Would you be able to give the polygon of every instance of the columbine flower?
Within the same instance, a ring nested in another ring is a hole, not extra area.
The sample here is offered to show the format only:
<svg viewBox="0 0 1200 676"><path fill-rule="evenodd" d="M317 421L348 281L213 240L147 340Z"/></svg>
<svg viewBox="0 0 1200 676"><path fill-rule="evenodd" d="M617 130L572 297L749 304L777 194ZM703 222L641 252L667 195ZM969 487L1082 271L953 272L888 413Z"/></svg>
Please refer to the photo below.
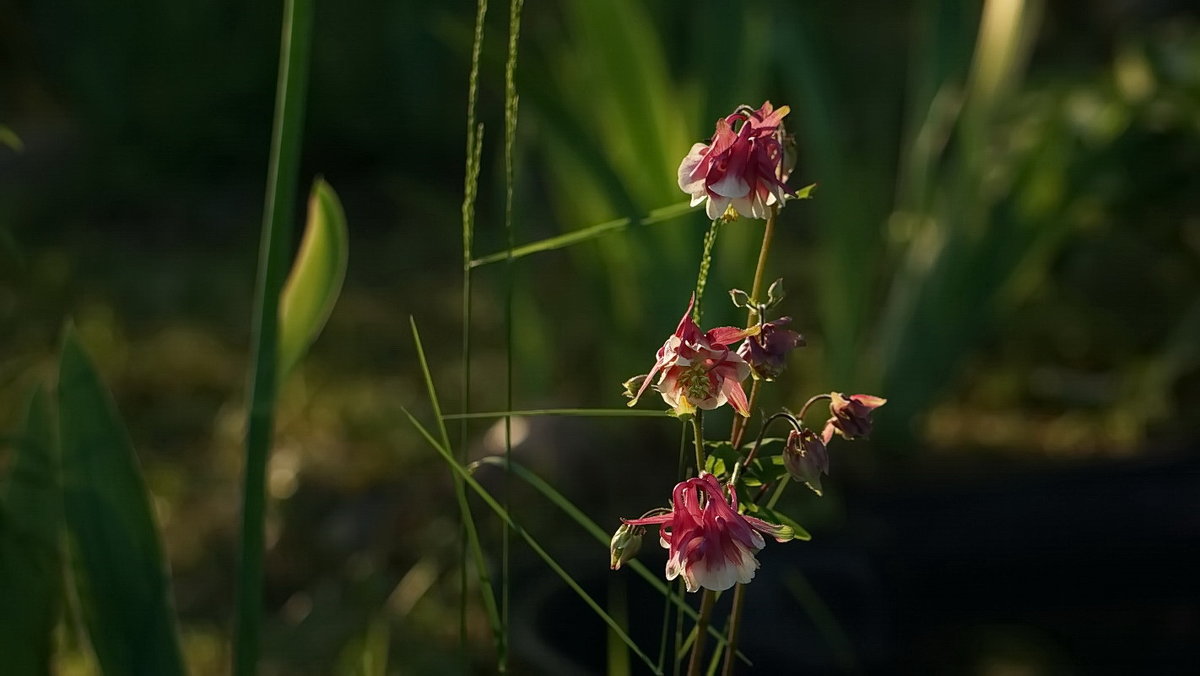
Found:
<svg viewBox="0 0 1200 676"><path fill-rule="evenodd" d="M691 205L695 206L707 199L706 211L709 218L715 220L724 216L730 205L741 216L764 219L770 206L782 203L790 191L786 184L791 167L785 156L785 135L782 119L789 111L788 105L775 110L769 101L756 110L744 105L740 106L730 115L717 121L715 134L709 144L696 143L678 169L678 184L681 189L692 196Z"/></svg>
<svg viewBox="0 0 1200 676"><path fill-rule="evenodd" d="M672 496L672 511L667 514L623 522L630 526L660 525L660 543L670 551L665 572L667 581L683 575L688 592L693 592L702 587L714 591L723 591L738 583L745 584L751 581L759 564L754 554L766 545L760 533L767 533L781 542L793 538L791 529L739 514L736 493L732 491L728 500L714 475L708 474L676 484Z"/></svg>
<svg viewBox="0 0 1200 676"><path fill-rule="evenodd" d="M783 460L785 468L794 479L804 483L818 495L822 495L821 474L828 475L829 460L825 441L808 428L804 428L800 431L793 430L789 433L783 453Z"/></svg>
<svg viewBox="0 0 1200 676"><path fill-rule="evenodd" d="M665 402L674 409L676 415L690 415L697 409L712 410L728 402L743 416L750 416L747 397L741 383L750 373L750 366L727 346L758 331L758 327L747 329L720 327L703 333L690 317L695 301L694 294L675 332L658 351L655 365L647 375L628 405L633 406L644 391L659 376L655 385Z"/></svg>
<svg viewBox="0 0 1200 676"><path fill-rule="evenodd" d="M822 438L827 444L835 432L847 440L866 438L870 434L872 427L871 414L873 410L885 404L887 400L876 396L861 394L852 395L848 397L840 393L831 392L830 411L832 416L827 422L823 431Z"/></svg>
<svg viewBox="0 0 1200 676"><path fill-rule="evenodd" d="M782 328L791 321L791 317L783 317L762 325L759 335L748 337L738 349L738 353L750 366L756 377L770 381L782 374L786 366L787 353L806 344L803 336L797 332Z"/></svg>

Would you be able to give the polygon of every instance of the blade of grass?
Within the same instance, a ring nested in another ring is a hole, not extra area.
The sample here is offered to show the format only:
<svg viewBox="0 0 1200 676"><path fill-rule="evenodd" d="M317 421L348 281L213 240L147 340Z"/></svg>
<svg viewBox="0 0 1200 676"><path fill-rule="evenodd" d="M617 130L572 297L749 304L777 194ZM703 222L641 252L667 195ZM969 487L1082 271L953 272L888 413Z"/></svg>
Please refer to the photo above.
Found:
<svg viewBox="0 0 1200 676"><path fill-rule="evenodd" d="M482 600L498 652L500 636L503 630L494 592L476 527L461 477L455 472L452 477L454 482L455 496L460 512L460 516L466 531L467 543L476 567ZM420 335L414 319L410 316L410 323L419 363L426 386L430 404L437 422L443 445L449 449L449 437Z"/></svg>
<svg viewBox="0 0 1200 676"><path fill-rule="evenodd" d="M466 153L464 179L464 195L461 209L462 227L462 375L461 387L462 397L462 414L470 410L471 392L471 369L472 269L471 262L473 247L475 212L484 128L477 122L476 113L480 65L488 4L487 0L478 0L471 54L466 122ZM467 636L467 621L466 604L468 580L467 563L468 531L465 520L460 528L458 559L460 572L459 587L459 620L460 646L465 651ZM460 424L459 443L464 462L468 438L468 421L464 418Z"/></svg>
<svg viewBox="0 0 1200 676"><path fill-rule="evenodd" d="M15 674L52 674L51 663L54 628L60 612L62 512L59 457L54 435L50 402L40 386L31 393L21 434L12 441L17 450L13 464L0 493L0 600L0 651L5 667Z"/></svg>
<svg viewBox="0 0 1200 676"><path fill-rule="evenodd" d="M805 610L834 653L835 660L845 673L859 673L861 669L854 652L853 645L848 635L827 605L802 573L794 569L784 580L786 587Z"/></svg>
<svg viewBox="0 0 1200 676"><path fill-rule="evenodd" d="M524 481L540 493L596 539L606 550L609 545L612 536L607 533L560 492L527 468L517 462L510 462L511 474ZM623 564L633 570L660 593L667 594L669 585L644 565L635 559ZM505 463L504 458L499 456L487 456L473 463L466 470L470 472L480 465L488 465L503 467ZM696 610L679 598L673 597L675 604L681 607L691 620L698 617ZM709 634L723 645L725 641L724 637L718 630L710 627ZM751 662L739 652L739 657L749 665Z"/></svg>
<svg viewBox="0 0 1200 676"><path fill-rule="evenodd" d="M646 417L663 418L672 417L670 411L623 409L597 409L575 408L573 409L540 409L485 412L476 412L457 414L447 414L443 417L448 420L459 419L490 419L508 417L551 416L602 417Z"/></svg>
<svg viewBox="0 0 1200 676"><path fill-rule="evenodd" d="M509 31L508 50L505 69L505 128L504 151L505 175L505 226L507 247L505 283L506 409L512 410L514 398L514 316L515 270L512 252L515 247L514 202L515 174L514 159L519 106L516 82L517 62L523 0L510 0ZM507 672L508 656L508 629L510 609L510 530L506 523L502 525L501 610L501 635L498 665L501 674ZM511 415L504 418L504 455L506 462L503 496L505 511L509 509L510 475L507 464L511 456L512 444Z"/></svg>
<svg viewBox="0 0 1200 676"><path fill-rule="evenodd" d="M277 367L279 301L288 263L308 74L312 22L315 0L285 0L280 45L280 62L258 268L253 333L255 344L251 370L248 402L240 552L237 581L233 660L235 676L249 676L257 672L260 649L264 545L265 474L273 432L275 399L278 380Z"/></svg>
<svg viewBox="0 0 1200 676"><path fill-rule="evenodd" d="M481 485L472 477L469 471L457 463L450 452L441 444L430 433L406 408L402 410L414 427L451 467L457 476L478 495L493 512L507 524L512 531L522 538L530 547L622 640L631 650L657 674L661 673L650 659L624 631L616 621L606 613L603 609L545 549L527 532L517 524L499 502Z"/></svg>
<svg viewBox="0 0 1200 676"><path fill-rule="evenodd" d="M73 581L78 592L84 622L104 674L153 674L167 676L184 673L167 568L147 489L127 432L108 393L71 327L67 326L62 345L58 387L60 435L62 450L62 504L73 561Z"/></svg>
<svg viewBox="0 0 1200 676"><path fill-rule="evenodd" d="M645 226L673 220L691 213L696 209L685 202L651 210L644 218L620 218L530 243L514 248L510 254L507 250L491 254L471 261L471 267L477 267L498 262L521 258L531 254L560 249L590 240L605 234L622 230L631 226Z"/></svg>

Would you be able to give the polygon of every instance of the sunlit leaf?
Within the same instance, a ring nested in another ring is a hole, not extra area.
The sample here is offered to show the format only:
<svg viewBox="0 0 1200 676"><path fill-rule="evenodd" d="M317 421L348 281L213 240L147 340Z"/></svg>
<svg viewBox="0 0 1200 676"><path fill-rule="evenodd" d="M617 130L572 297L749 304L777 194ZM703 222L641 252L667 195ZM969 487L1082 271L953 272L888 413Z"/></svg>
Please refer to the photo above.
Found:
<svg viewBox="0 0 1200 676"><path fill-rule="evenodd" d="M49 674L52 649L52 634L59 612L61 593L61 510L58 455L55 445L49 400L39 387L31 396L22 430L15 444L15 460L0 497L0 661L6 674Z"/></svg>
<svg viewBox="0 0 1200 676"><path fill-rule="evenodd" d="M169 676L183 673L168 575L148 492L127 433L111 398L70 326L63 340L59 379L60 436L62 449L63 504L74 575L83 618L99 663L106 674Z"/></svg>
<svg viewBox="0 0 1200 676"><path fill-rule="evenodd" d="M348 231L343 209L333 188L322 179L317 178L310 194L306 228L295 260L281 295L279 317L279 347L278 362L280 379L284 378L299 361L323 328L338 298L346 272L348 256Z"/></svg>
<svg viewBox="0 0 1200 676"><path fill-rule="evenodd" d="M0 145L5 145L18 152L22 151L24 147L22 140L12 129L5 125L0 125Z"/></svg>

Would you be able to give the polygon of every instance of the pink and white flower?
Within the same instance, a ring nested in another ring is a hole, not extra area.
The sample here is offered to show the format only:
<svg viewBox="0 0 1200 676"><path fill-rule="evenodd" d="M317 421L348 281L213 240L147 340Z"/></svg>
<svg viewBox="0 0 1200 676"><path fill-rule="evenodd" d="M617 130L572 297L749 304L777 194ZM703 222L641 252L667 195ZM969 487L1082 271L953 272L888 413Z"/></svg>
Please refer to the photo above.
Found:
<svg viewBox="0 0 1200 676"><path fill-rule="evenodd" d="M660 544L669 551L665 572L667 581L682 576L690 593L702 587L714 591L730 589L735 583L746 584L752 580L759 565L755 554L766 545L761 533L766 533L782 542L794 536L789 527L771 524L759 519L739 514L736 492L731 490L728 500L715 476L707 474L700 477L688 479L675 486L672 497L672 511L668 514L633 520L622 520L629 526L660 525Z"/></svg>
<svg viewBox="0 0 1200 676"><path fill-rule="evenodd" d="M750 366L729 345L757 332L758 328L742 329L731 327L718 327L703 333L690 317L695 301L694 294L675 332L657 352L655 365L642 381L628 405L633 406L652 382L676 415L690 415L697 409L712 410L729 402L739 414L749 417L747 396L741 384L750 374Z"/></svg>
<svg viewBox="0 0 1200 676"><path fill-rule="evenodd" d="M715 134L708 144L696 143L683 160L678 171L678 185L682 191L692 196L691 203L693 207L707 200L706 211L709 218L715 220L723 217L731 206L739 214L746 217L765 219L771 206L782 203L791 192L786 183L791 169L786 159L785 144L787 140L782 120L790 110L788 105L775 109L768 100L757 110L745 105L740 106L731 114L717 121Z"/></svg>

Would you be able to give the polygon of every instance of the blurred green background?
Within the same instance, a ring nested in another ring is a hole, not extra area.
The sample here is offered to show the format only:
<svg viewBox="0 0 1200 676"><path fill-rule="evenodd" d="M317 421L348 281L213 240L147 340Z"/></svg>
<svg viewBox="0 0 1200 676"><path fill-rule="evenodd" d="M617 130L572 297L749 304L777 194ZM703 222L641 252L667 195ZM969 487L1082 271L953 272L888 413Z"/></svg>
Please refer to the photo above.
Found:
<svg viewBox="0 0 1200 676"><path fill-rule="evenodd" d="M981 612L965 625L936 603L904 629L914 599L891 586L889 549L871 538L872 508L923 500L929 519L888 533L929 550L940 518L966 505L945 495L1034 496L1037 486L1069 486L1032 511L1026 529L1058 542L1068 572L1077 541L1059 538L1037 514L1072 512L1075 477L1096 477L1105 508L1136 523L1110 523L1113 541L1144 522L1173 525L1139 546L1184 567L1178 553L1199 542L1194 499L1200 426L1200 15L1185 1L1103 2L717 2L713 0L528 1L522 31L515 223L520 243L684 201L674 181L679 159L738 103L787 105L801 156L792 185L818 184L814 199L783 210L767 278L784 276L790 293L782 308L809 340L762 406L797 406L814 391L872 392L889 398L870 446L834 456L830 495L821 503L794 495L794 513L821 539L862 545L884 628L875 635L840 617L847 643L815 637L815 655L797 659L815 673L906 667L960 673L1016 662L1050 673L1100 673L1098 647L1134 624L1163 639L1162 664L1194 654L1200 632L1195 583L1173 587L1178 606L1134 593L1081 640L1072 619L1014 610L999 618ZM69 317L98 361L130 428L164 530L188 660L195 674L223 673L228 659L251 304L278 48L279 5L224 2L111 3L0 1L0 122L20 140L0 142L0 429L13 429L30 385L51 380L58 335ZM267 665L269 673L355 673L362 644L390 636L393 673L438 673L457 664L456 519L448 471L399 417L402 405L429 414L408 333L409 314L422 326L446 409L460 411L460 221L466 87L474 4L348 1L318 5L301 181L322 174L340 193L351 229L349 278L326 330L285 390L269 476ZM515 267L515 407L621 407L620 382L643 371L687 304L706 223L697 213L521 260ZM526 419L517 425L517 455L607 527L664 499L672 477L679 434L671 422ZM507 7L494 6L488 19L479 110L485 130L476 256L503 248L502 73ZM472 410L504 408L503 264L476 270ZM723 290L749 287L762 224L741 219L720 231L704 323L738 322ZM607 574L604 551L514 485L514 508L578 575ZM602 670L592 659L553 657L535 622L518 613L517 660L530 673ZM538 615L538 562L516 552L517 592ZM503 447L487 423L474 424L466 444L473 459ZM87 653L64 627L63 673L89 673ZM482 613L471 610L474 661L484 671L490 655ZM1047 554L1017 533L998 549L1027 563ZM1082 613L1113 592L1101 585L1059 604ZM838 616L839 588L813 585ZM1133 556L1123 574L1151 573L1151 561ZM1135 484L1151 497L1128 506Z"/></svg>

